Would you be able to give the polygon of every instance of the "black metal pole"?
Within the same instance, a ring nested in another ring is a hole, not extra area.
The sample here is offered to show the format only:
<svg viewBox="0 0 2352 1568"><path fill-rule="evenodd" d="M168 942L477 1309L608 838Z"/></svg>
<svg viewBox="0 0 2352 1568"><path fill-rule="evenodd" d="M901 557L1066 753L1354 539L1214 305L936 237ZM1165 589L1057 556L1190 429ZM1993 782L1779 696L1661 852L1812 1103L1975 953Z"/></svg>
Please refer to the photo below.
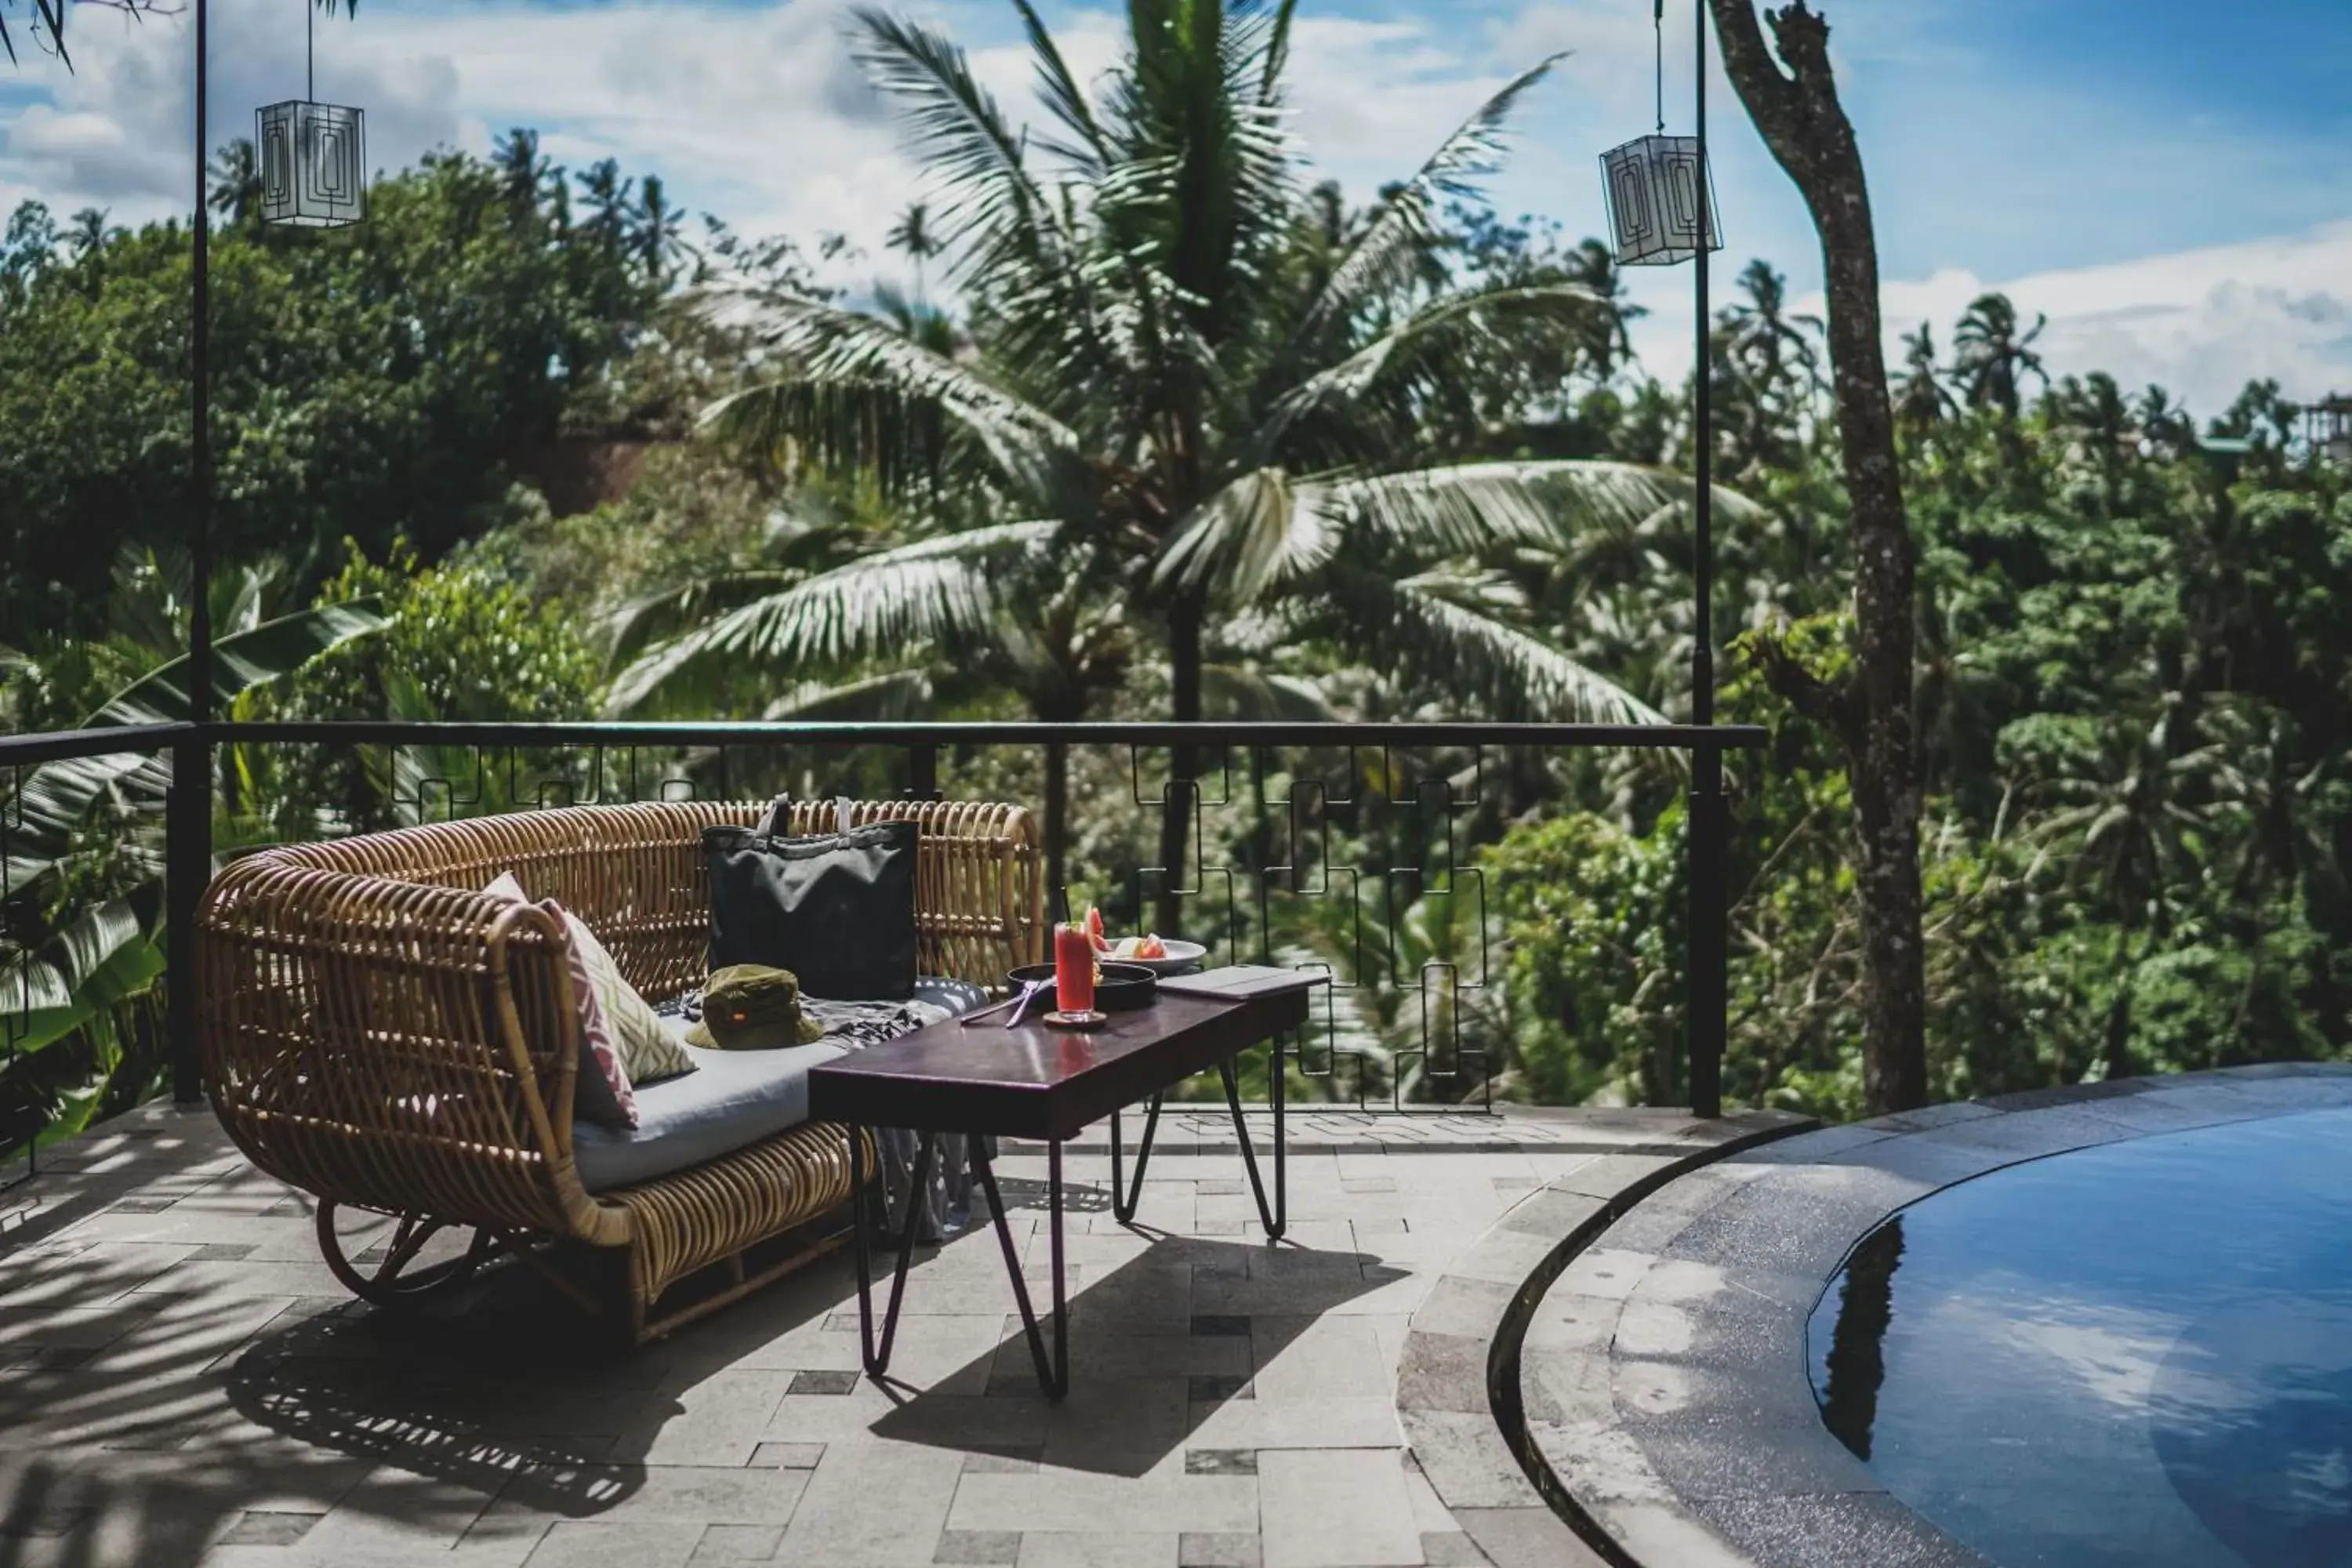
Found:
<svg viewBox="0 0 2352 1568"><path fill-rule="evenodd" d="M1727 1034L1727 812L1722 792L1721 750L1703 744L1694 753L1690 805L1688 1088L1695 1114L1711 1119L1721 1112L1721 1066ZM1696 209L1700 217L1695 256L1695 607L1692 719L1699 726L1713 724L1715 677L1712 644L1712 442L1709 248L1715 227L1706 148L1707 0L1695 0L1696 62Z"/></svg>
<svg viewBox="0 0 2352 1568"><path fill-rule="evenodd" d="M191 429L189 719L197 728L173 746L173 783L167 806L167 994L174 1100L191 1105L203 1096L197 1045L198 1004L194 944L195 915L211 871L213 656L209 598L211 563L210 512L213 481L210 429L210 297L206 149L209 91L207 0L194 0L194 160L191 327Z"/></svg>

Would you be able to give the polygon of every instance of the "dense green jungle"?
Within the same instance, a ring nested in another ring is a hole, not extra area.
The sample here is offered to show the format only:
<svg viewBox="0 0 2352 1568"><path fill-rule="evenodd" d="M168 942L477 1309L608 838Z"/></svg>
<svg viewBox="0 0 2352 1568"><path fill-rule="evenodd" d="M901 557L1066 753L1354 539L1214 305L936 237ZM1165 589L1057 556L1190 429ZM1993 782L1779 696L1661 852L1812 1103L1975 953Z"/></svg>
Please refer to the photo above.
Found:
<svg viewBox="0 0 2352 1568"><path fill-rule="evenodd" d="M1693 436L1685 371L1637 359L1607 246L1487 205L1478 191L1541 67L1510 85L1417 170L1376 193L1318 184L1277 121L1285 40L1240 26L1207 61L1145 36L1102 91L1083 91L1040 37L1047 132L1024 142L944 38L874 15L861 47L937 187L872 258L829 236L751 236L673 205L658 171L558 167L519 129L486 157L439 153L374 184L364 226L329 234L264 229L250 144L219 149L212 197L218 700L242 719L1679 719L1691 711ZM1906 338L1893 391L1916 545L1929 1081L1939 1099L2263 1059L2344 1056L2352 952L2352 500L2271 382L2218 409L2043 366L2034 321L1994 294ZM1235 805L1206 815L1201 864L1301 862L1279 900L1236 899L1240 943L1345 976L1332 1037L1354 1066L1298 1092L1588 1103L1674 1102L1682 1084L1686 774L1673 756L1601 752L1399 759L1370 753L1229 759ZM1735 757L1729 1099L1840 1117L1862 1110L1854 816L1834 738L1768 689L1757 637L1832 670L1851 655L1853 563L1821 327L1762 258L1728 268L1711 335L1722 720L1767 726L1769 749ZM186 705L191 235L186 220L129 227L24 203L0 242L0 727L18 733L172 717ZM24 770L11 784L2 999L23 998L0 1090L0 1146L65 1134L154 1091L161 1066L160 764L133 758ZM220 850L546 799L529 781L580 763L233 746L221 756L215 817ZM1164 855L1147 758L1087 747L951 755L949 791L1028 803L1046 826L1052 876L1138 925L1160 916L1129 872ZM1270 809L1307 782L1399 803L1318 816L1311 858ZM786 761L763 787L891 786L889 757L835 772ZM1430 862L1438 839L1461 894L1329 871ZM1417 1052L1434 1027L1477 1066L1440 1079ZM1462 809L1411 811L1417 768Z"/></svg>

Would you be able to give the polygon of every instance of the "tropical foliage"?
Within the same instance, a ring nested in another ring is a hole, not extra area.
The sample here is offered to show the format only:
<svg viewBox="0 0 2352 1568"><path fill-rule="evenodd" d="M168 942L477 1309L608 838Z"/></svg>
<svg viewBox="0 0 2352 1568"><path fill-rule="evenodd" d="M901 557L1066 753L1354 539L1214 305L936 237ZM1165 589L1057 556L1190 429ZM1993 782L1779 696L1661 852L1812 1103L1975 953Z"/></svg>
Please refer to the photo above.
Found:
<svg viewBox="0 0 2352 1568"><path fill-rule="evenodd" d="M932 175L891 235L914 291L867 281L837 239L750 238L677 212L657 175L554 167L530 132L387 177L356 235L278 236L252 222L250 151L225 148L215 165L220 569L211 588L222 711L301 718L1631 718L1686 713L1692 643L1688 384L1636 357L1607 249L1479 202L1511 113L1547 83L1538 62L1369 205L1311 180L1281 118L1293 5L1139 0L1117 68L1087 82L1022 4L1047 123L1024 132L946 37L889 15L859 13L861 50ZM1993 295L1906 337L1890 388L1915 541L1929 1072L1939 1095L2270 1058L2347 1054L2352 813L2352 500L2272 384L2206 416L2050 360L2031 315ZM1160 761L1058 745L951 758L957 791L1041 803L1055 868L1129 922L1160 918L1137 866L1291 865L1227 933L1340 977L1328 1038L1350 1064L1299 1092L1498 1093L1551 1101L1675 1100L1683 1084L1685 779L1654 757L1273 757L1175 861L1150 798ZM1720 712L1769 727L1769 751L1737 762L1731 1096L1843 1115L1863 1104L1853 797L1843 747L1767 684L1774 658L1832 679L1852 662L1853 535L1819 322L1758 259L1713 324L1719 589L1709 633L1729 649ZM0 238L0 721L25 731L184 711L186 231L26 205ZM26 771L13 787L0 960L18 1047L0 1078L0 1145L128 1103L154 1081L158 762L136 757ZM598 795L607 779L578 757L235 746L221 756L215 820L224 847ZM1250 802L1312 801L1313 834ZM700 778L725 759L682 752L655 765Z"/></svg>

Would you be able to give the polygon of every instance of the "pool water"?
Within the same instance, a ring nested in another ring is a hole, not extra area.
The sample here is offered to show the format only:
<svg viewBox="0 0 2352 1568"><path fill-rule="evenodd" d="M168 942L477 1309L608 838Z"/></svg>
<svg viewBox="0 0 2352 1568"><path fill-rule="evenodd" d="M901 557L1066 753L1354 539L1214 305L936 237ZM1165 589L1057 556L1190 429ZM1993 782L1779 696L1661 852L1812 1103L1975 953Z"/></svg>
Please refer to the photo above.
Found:
<svg viewBox="0 0 2352 1568"><path fill-rule="evenodd" d="M2003 1568L2331 1568L2352 1563L2352 1110L2332 1110L2228 1124L2083 1150L2007 1168L1932 1194L1887 1222L1856 1247L1813 1311L1807 1338L1813 1387L1828 1426L1904 1503Z"/></svg>

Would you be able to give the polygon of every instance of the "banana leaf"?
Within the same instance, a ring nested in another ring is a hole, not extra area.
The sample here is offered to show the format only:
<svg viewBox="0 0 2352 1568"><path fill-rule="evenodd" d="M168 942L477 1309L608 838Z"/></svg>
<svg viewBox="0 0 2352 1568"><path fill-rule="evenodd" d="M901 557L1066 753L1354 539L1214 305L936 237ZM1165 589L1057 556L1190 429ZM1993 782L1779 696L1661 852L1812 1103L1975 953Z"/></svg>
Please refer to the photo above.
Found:
<svg viewBox="0 0 2352 1568"><path fill-rule="evenodd" d="M279 679L322 654L387 625L379 598L368 597L295 613L219 640L214 647L213 710L225 712L244 691ZM192 716L188 658L184 656L157 668L111 698L89 721L89 727L184 721Z"/></svg>
<svg viewBox="0 0 2352 1568"><path fill-rule="evenodd" d="M35 953L19 954L0 970L0 1038L21 1055L37 1051L82 1028L95 1017L149 986L163 973L165 962L161 947L147 935L145 920L129 900L117 900L83 912Z"/></svg>
<svg viewBox="0 0 2352 1568"><path fill-rule="evenodd" d="M0 879L0 897L12 896L48 873L70 847L72 835L102 802L111 801L128 812L158 810L171 781L166 759L144 753L127 753L46 763L22 774L13 799L0 799L0 810L10 820L10 858ZM215 710L225 712L242 693L282 678L315 658L385 626L380 600L365 598L295 613L215 643L212 685ZM90 728L186 721L191 712L188 658L171 660L118 692L88 721Z"/></svg>

